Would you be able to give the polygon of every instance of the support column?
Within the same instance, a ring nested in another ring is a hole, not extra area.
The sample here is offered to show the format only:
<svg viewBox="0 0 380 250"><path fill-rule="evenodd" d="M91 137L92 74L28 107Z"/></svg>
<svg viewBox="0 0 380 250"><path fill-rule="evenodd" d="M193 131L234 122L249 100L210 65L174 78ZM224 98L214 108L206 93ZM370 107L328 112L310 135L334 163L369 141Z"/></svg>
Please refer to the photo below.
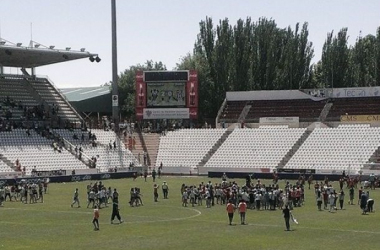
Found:
<svg viewBox="0 0 380 250"><path fill-rule="evenodd" d="M112 118L114 125L114 130L115 132L119 132L119 119L118 86L118 80L117 59L117 36L116 15L116 0L111 0L111 11L112 33Z"/></svg>

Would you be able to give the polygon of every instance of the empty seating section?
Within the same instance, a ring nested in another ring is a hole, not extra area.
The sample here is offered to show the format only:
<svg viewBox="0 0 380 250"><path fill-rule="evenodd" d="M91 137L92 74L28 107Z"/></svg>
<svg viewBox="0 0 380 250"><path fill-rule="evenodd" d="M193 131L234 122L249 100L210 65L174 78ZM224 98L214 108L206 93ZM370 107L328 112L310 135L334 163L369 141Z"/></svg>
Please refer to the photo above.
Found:
<svg viewBox="0 0 380 250"><path fill-rule="evenodd" d="M166 136L161 136L159 148L156 163L158 167L162 161L164 167L194 167L198 165L203 158L221 137L226 131L226 129L183 129L176 131L168 132Z"/></svg>
<svg viewBox="0 0 380 250"><path fill-rule="evenodd" d="M30 130L30 136L27 136L25 129L15 129L10 132L0 132L0 153L13 163L19 158L22 167L26 167L26 174L30 174L30 173L34 166L40 171L61 169L65 170L82 169L88 168L87 166L77 159L69 152L63 148L61 153L54 151L51 145L54 141L39 136L34 130Z"/></svg>
<svg viewBox="0 0 380 250"><path fill-rule="evenodd" d="M369 159L375 151L380 145L380 128L376 127L371 127L365 124L361 125L341 125L337 128L316 128L298 150L286 165L285 168L294 169L322 169L343 170L357 172Z"/></svg>
<svg viewBox="0 0 380 250"><path fill-rule="evenodd" d="M251 108L248 113L245 120L248 122L258 122L260 117L299 117L301 121L305 120L310 121L315 121L319 118L320 114L323 109L325 105L325 101L314 101L310 99L301 99L297 100L272 100L254 101L250 101Z"/></svg>
<svg viewBox="0 0 380 250"><path fill-rule="evenodd" d="M243 128L245 129L236 128L229 136L226 141L222 144L218 150L210 159L206 164L205 167L229 168L276 168L280 162L287 153L307 129L303 128L289 128L286 126L265 126L257 129L253 129Z"/></svg>
<svg viewBox="0 0 380 250"><path fill-rule="evenodd" d="M380 97L363 97L361 98L337 98L333 100L333 105L331 108L327 117L327 120L332 121L340 121L340 116L348 114L349 115L380 115Z"/></svg>
<svg viewBox="0 0 380 250"><path fill-rule="evenodd" d="M38 102L31 96L23 84L19 79L5 78L0 77L0 116L5 116L6 111L10 110L12 114L12 119L20 119L23 114L23 109L18 107L20 102L23 106L31 107L32 106L37 106ZM9 104L5 103L8 98L14 102L15 106L13 107Z"/></svg>
<svg viewBox="0 0 380 250"><path fill-rule="evenodd" d="M58 116L71 121L79 121L78 117L75 113L65 101L63 98L46 78L38 78L36 79L29 79L29 81L33 87L41 97L44 100L50 105L58 105L59 107L58 112Z"/></svg>
<svg viewBox="0 0 380 250"><path fill-rule="evenodd" d="M220 119L223 120L237 120L239 117L247 102L245 101L230 101L232 102L227 102L227 103L221 114Z"/></svg>
<svg viewBox="0 0 380 250"><path fill-rule="evenodd" d="M91 133L95 134L97 139L97 147L92 147L89 141L89 132L84 132L78 129L71 131L63 129L58 129L54 131L69 141L75 146L82 147L84 155L85 153L89 158L96 157L97 160L96 166L99 170L103 172L107 172L111 168L128 168L132 162L136 166L141 166L136 159L133 154L129 150L125 148L124 144L120 140L113 131L107 131L95 129L96 130L91 130ZM78 139L73 139L74 134L78 136ZM115 141L116 143L117 149L113 148ZM84 137L84 141L82 143L82 133ZM108 143L111 143L112 148L111 150Z"/></svg>

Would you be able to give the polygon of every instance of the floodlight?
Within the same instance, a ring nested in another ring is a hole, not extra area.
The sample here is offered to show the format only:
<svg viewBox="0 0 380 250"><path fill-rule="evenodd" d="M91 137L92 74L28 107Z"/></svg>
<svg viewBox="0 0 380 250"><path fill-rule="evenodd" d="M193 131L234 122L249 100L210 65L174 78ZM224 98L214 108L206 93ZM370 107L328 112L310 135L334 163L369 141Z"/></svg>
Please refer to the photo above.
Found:
<svg viewBox="0 0 380 250"><path fill-rule="evenodd" d="M98 56L95 58L95 60L98 64L101 60Z"/></svg>
<svg viewBox="0 0 380 250"><path fill-rule="evenodd" d="M93 56L92 56L88 59L92 62L96 61L95 60Z"/></svg>

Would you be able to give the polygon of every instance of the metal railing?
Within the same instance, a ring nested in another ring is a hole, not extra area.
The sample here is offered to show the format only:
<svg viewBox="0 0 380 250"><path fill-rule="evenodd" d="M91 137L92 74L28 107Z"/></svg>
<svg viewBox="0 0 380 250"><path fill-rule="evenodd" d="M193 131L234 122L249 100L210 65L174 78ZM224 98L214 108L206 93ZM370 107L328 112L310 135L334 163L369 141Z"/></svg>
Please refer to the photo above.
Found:
<svg viewBox="0 0 380 250"><path fill-rule="evenodd" d="M62 138L63 142L64 142L64 146L69 152L75 156L86 165L91 168L94 168L94 161L87 155L83 152L75 152L75 146L70 142L56 133L53 133L56 135L61 138ZM81 156L79 159L79 154L81 154Z"/></svg>

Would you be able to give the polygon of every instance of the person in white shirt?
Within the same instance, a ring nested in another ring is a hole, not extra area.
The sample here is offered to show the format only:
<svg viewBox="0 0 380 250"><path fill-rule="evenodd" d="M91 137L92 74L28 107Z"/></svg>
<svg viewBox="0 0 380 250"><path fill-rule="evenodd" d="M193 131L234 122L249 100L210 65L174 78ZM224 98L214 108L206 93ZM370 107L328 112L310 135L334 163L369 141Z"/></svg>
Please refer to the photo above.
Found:
<svg viewBox="0 0 380 250"><path fill-rule="evenodd" d="M259 211L261 207L261 202L262 196L259 190L256 194L255 198L256 206L257 211Z"/></svg>
<svg viewBox="0 0 380 250"><path fill-rule="evenodd" d="M72 208L75 203L79 204L78 205L78 208L80 208L79 193L78 189L77 187L74 193L73 200L73 201L71 205Z"/></svg>
<svg viewBox="0 0 380 250"><path fill-rule="evenodd" d="M169 189L167 184L166 181L164 181L162 187L162 188L164 199L168 199L168 191Z"/></svg>
<svg viewBox="0 0 380 250"><path fill-rule="evenodd" d="M91 188L91 190L88 195L88 202L87 209L92 202L92 208L94 208L95 204L95 193Z"/></svg>
<svg viewBox="0 0 380 250"><path fill-rule="evenodd" d="M329 196L329 203L330 207L329 212L333 212L331 211L336 210L335 205L335 199L336 197L334 193L332 191Z"/></svg>
<svg viewBox="0 0 380 250"><path fill-rule="evenodd" d="M186 190L185 190L182 195L182 206L187 207L188 194Z"/></svg>

